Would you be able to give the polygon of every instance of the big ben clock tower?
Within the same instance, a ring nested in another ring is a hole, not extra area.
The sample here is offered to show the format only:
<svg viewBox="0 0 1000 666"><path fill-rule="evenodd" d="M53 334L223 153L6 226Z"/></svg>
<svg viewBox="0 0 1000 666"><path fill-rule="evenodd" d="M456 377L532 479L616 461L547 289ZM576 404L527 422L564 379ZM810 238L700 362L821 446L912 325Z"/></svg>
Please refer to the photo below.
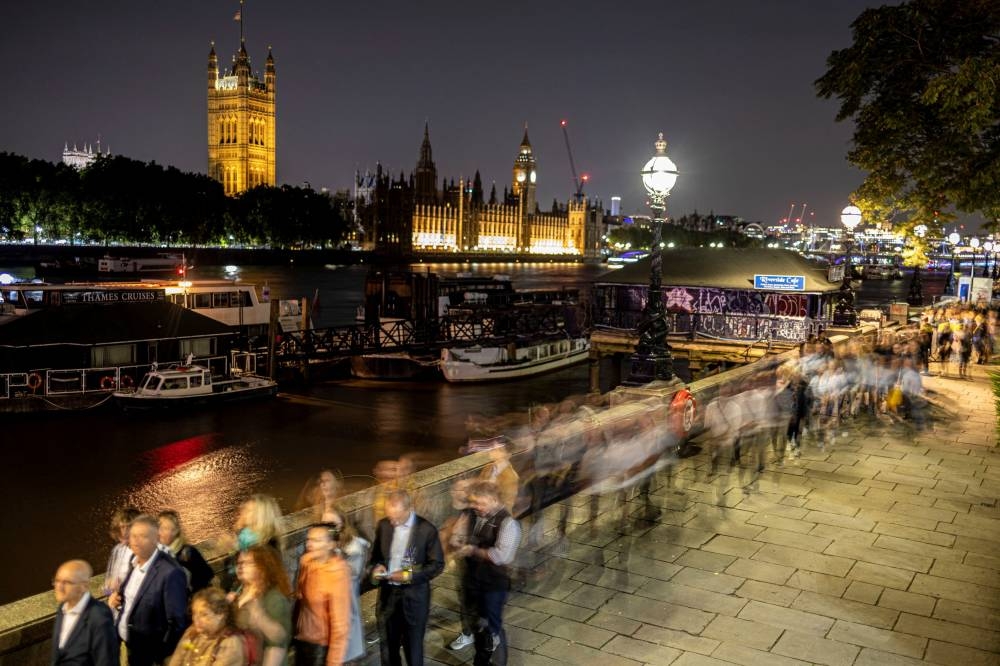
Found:
<svg viewBox="0 0 1000 666"><path fill-rule="evenodd" d="M534 214L536 206L536 165L527 131L527 124L525 124L525 131L513 169L512 194L518 197L524 196L524 211L526 215Z"/></svg>

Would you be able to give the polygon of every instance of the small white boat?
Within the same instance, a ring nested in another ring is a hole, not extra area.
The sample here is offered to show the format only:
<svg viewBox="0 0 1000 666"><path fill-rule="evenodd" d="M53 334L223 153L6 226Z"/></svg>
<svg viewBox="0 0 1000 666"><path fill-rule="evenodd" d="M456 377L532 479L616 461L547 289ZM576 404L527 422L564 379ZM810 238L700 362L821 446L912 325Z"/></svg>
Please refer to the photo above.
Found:
<svg viewBox="0 0 1000 666"><path fill-rule="evenodd" d="M254 375L237 376L215 381L209 368L189 363L182 365L173 364L161 370L155 364L133 389L113 392L113 396L118 405L127 410L140 409L153 409L219 403L274 396L277 392L277 383L271 379Z"/></svg>
<svg viewBox="0 0 1000 666"><path fill-rule="evenodd" d="M484 347L442 348L440 368L446 380L450 382L485 382L528 377L566 367L584 361L588 356L590 346L587 338L583 337L538 339L529 343L512 343L506 346Z"/></svg>

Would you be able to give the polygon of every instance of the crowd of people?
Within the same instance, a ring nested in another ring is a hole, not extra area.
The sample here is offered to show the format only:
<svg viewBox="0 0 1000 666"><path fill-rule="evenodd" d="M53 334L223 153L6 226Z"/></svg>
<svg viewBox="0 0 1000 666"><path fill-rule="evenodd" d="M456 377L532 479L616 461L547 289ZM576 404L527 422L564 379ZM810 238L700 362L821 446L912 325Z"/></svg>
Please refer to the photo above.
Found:
<svg viewBox="0 0 1000 666"><path fill-rule="evenodd" d="M295 664L332 666L362 659L367 651L360 601L362 592L377 587L376 616L382 665L422 665L433 579L451 566L459 582L460 632L447 646L454 651L473 649L475 665L506 664L507 647L503 613L510 590L545 569L546 546L564 540L569 519L563 498L588 493L591 518L620 506L623 529L630 520L655 518L660 509L649 500L651 478L663 470L669 487L683 440L671 403L655 397L612 404L607 396L585 396L533 407L525 417L470 417L468 453L487 450L489 460L476 477L454 481L445 508L423 498L413 479L415 460L409 456L378 463L373 473L377 482L370 515L349 516L339 505L342 484L335 473L326 469L315 478L303 503L313 514L303 544L289 548L284 542L286 527L277 500L257 494L244 501L225 545L232 554L217 572L185 537L180 514L167 508L154 515L123 507L111 517L112 547L104 579L105 602L90 597L91 565L80 559L59 566L53 582L58 608L53 638L53 664L213 666L286 665L293 651ZM929 411L922 380L935 366L943 377L966 377L970 363L987 363L995 350L997 313L944 307L926 310L918 327L883 333L871 347L854 340L836 348L822 335L805 342L796 358L740 374L741 379L720 384L717 395L700 408L705 433L700 440L710 453L706 480L718 480L719 497L730 489L729 474L738 469L741 490L751 494L768 465L782 466L809 445L826 450L855 423L924 428ZM554 504L555 530L541 515Z"/></svg>

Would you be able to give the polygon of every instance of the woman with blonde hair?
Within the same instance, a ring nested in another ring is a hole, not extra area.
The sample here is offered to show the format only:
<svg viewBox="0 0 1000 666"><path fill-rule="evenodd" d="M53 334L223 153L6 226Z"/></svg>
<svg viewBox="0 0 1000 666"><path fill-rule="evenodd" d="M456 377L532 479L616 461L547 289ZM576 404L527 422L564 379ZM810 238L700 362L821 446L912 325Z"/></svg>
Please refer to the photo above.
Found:
<svg viewBox="0 0 1000 666"><path fill-rule="evenodd" d="M250 657L246 652L244 636L236 629L232 607L222 590L210 587L197 592L192 601L192 623L182 636L174 653L168 661L169 666L244 666Z"/></svg>
<svg viewBox="0 0 1000 666"><path fill-rule="evenodd" d="M282 554L284 523L280 507L274 498L263 494L254 494L241 504L234 527L235 538L231 537L228 546L239 553L259 544L270 546ZM236 584L236 554L228 556L222 580L222 589L233 590Z"/></svg>
<svg viewBox="0 0 1000 666"><path fill-rule="evenodd" d="M110 554L104 581L104 594L110 594L118 590L119 585L125 580L131 568L131 559L133 555L128 544L128 533L131 522L140 515L141 511L134 507L125 507L115 510L110 519L110 535L115 544Z"/></svg>
<svg viewBox="0 0 1000 666"><path fill-rule="evenodd" d="M241 629L250 631L260 638L263 648L262 666L286 666L292 626L291 588L278 553L270 546L256 545L239 554L237 561L237 575L241 585L233 595L236 611L236 625Z"/></svg>

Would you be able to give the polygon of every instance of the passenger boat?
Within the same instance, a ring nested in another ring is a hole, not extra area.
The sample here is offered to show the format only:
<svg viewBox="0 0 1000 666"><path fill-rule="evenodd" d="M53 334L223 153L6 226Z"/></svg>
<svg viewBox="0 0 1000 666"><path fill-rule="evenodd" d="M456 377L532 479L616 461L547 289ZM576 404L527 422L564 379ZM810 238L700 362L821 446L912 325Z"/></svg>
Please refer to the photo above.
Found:
<svg viewBox="0 0 1000 666"><path fill-rule="evenodd" d="M113 397L119 406L127 410L142 410L191 406L229 402L275 396L278 389L277 383L271 379L254 375L235 376L216 381L208 368L189 362L182 365L174 364L160 370L155 363L133 389L113 392Z"/></svg>
<svg viewBox="0 0 1000 666"><path fill-rule="evenodd" d="M442 348L440 369L446 380L450 382L484 382L523 378L563 368L584 361L588 356L590 345L587 337L566 337L534 340L529 343L511 343L505 346L476 346L460 348Z"/></svg>
<svg viewBox="0 0 1000 666"><path fill-rule="evenodd" d="M86 279L120 279L165 278L173 276L184 276L189 268L183 254L160 253L152 257L122 257L107 255L100 258L86 257L77 257L67 261L59 260L38 262L35 267L36 274L45 279L53 278Z"/></svg>

